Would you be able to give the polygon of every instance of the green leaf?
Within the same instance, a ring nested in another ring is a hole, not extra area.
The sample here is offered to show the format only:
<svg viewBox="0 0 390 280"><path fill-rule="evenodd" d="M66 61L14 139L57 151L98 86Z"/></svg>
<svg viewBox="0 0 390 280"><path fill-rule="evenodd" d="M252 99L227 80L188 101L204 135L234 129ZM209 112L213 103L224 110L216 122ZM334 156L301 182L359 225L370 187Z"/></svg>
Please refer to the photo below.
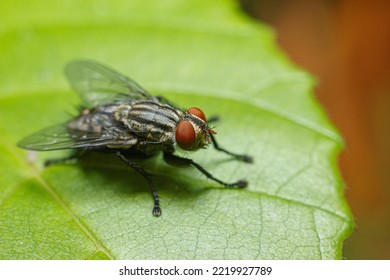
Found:
<svg viewBox="0 0 390 280"><path fill-rule="evenodd" d="M266 27L251 21L237 8L236 2L225 0L171 1L109 1L15 1L2 3L0 38L0 167L0 259L333 259L341 258L342 243L352 230L352 217L343 195L343 183L337 168L337 156L343 145L342 140L314 98L312 92L314 81L309 75L292 65L275 46L273 33ZM217 177L227 181L248 179L248 189L225 189L191 168L182 169L168 166L159 157L145 161L144 165L156 175L154 179L159 191L163 213L159 219L151 215L152 199L144 180L112 155L91 154L79 163L42 168L42 160L64 155L60 152L44 153L29 153L15 146L18 140L32 132L68 118L66 112L73 112L80 99L71 90L62 73L65 63L76 58L91 58L105 63L130 76L154 94L160 94L183 106L196 106L204 109L208 116L218 114L223 118L215 129L220 145L230 150L253 155L254 165L237 162L211 148L184 155L192 158Z"/></svg>

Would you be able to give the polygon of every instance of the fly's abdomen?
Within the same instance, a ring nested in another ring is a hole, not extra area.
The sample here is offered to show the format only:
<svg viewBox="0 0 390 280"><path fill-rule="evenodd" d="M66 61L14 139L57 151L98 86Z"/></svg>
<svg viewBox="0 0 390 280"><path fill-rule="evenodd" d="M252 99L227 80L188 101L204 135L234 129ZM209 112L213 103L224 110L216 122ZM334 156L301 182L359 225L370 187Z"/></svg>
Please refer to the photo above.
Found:
<svg viewBox="0 0 390 280"><path fill-rule="evenodd" d="M132 101L131 103L119 105L115 114L115 119L126 125L130 131L151 142L164 143L173 143L175 132L177 125L184 115L181 111L167 104L162 104L158 102L149 100Z"/></svg>
<svg viewBox="0 0 390 280"><path fill-rule="evenodd" d="M68 123L68 128L73 130L89 132L97 133L101 133L114 125L113 112L115 108L114 106L102 106L94 109L86 109L76 118Z"/></svg>

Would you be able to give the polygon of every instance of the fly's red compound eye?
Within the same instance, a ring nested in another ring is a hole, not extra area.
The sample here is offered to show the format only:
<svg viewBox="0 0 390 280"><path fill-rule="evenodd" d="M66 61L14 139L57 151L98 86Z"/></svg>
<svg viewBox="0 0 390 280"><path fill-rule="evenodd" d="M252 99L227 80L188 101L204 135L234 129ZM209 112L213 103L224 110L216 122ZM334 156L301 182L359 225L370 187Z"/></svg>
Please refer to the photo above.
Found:
<svg viewBox="0 0 390 280"><path fill-rule="evenodd" d="M196 137L194 128L190 122L185 120L181 120L183 121L180 121L176 129L176 141L179 146L180 147L185 150L191 150L195 147Z"/></svg>
<svg viewBox="0 0 390 280"><path fill-rule="evenodd" d="M201 119L205 122L206 122L206 118L205 115L201 109L195 107L191 107L191 108L187 110L187 112Z"/></svg>

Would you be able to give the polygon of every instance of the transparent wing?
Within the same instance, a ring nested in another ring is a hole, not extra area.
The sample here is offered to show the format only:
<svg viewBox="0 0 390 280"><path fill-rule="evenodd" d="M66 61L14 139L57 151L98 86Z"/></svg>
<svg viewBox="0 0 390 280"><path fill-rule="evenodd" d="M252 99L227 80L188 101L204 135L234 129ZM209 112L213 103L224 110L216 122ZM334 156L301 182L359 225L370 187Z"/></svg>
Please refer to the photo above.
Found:
<svg viewBox="0 0 390 280"><path fill-rule="evenodd" d="M170 105L170 106L180 110L184 113L186 110L180 106L168 99L162 96L158 96L160 95L156 96L157 100L162 104L166 104Z"/></svg>
<svg viewBox="0 0 390 280"><path fill-rule="evenodd" d="M76 92L78 92L87 107L96 107L96 106L122 100L145 99L152 100L156 100L158 99L150 94L137 83L133 80L118 72L106 66L93 61L82 60L69 63L65 69L65 73L70 83Z"/></svg>
<svg viewBox="0 0 390 280"><path fill-rule="evenodd" d="M70 130L67 127L67 123L63 124L59 124L49 127L30 135L23 139L18 144L19 147L30 150L44 151L68 149L85 148L94 148L103 147L107 145L111 145L118 144L118 134L113 132L109 133L100 133L84 131Z"/></svg>

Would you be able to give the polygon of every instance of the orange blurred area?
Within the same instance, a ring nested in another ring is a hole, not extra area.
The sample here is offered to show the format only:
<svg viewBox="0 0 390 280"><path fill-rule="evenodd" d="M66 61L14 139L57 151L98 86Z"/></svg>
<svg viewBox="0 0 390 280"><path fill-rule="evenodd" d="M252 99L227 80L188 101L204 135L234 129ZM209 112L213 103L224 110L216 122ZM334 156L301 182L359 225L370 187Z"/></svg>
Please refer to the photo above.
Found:
<svg viewBox="0 0 390 280"><path fill-rule="evenodd" d="M346 184L346 194L356 222L356 229L350 238L345 241L343 256L348 259L390 259L390 86L390 0L278 0L271 1L259 0L240 0L242 7L254 17L266 22L275 28L279 45L295 63L306 69L318 78L318 85L315 90L317 97L326 109L329 116L340 131L346 141L346 148L340 156L340 168Z"/></svg>

